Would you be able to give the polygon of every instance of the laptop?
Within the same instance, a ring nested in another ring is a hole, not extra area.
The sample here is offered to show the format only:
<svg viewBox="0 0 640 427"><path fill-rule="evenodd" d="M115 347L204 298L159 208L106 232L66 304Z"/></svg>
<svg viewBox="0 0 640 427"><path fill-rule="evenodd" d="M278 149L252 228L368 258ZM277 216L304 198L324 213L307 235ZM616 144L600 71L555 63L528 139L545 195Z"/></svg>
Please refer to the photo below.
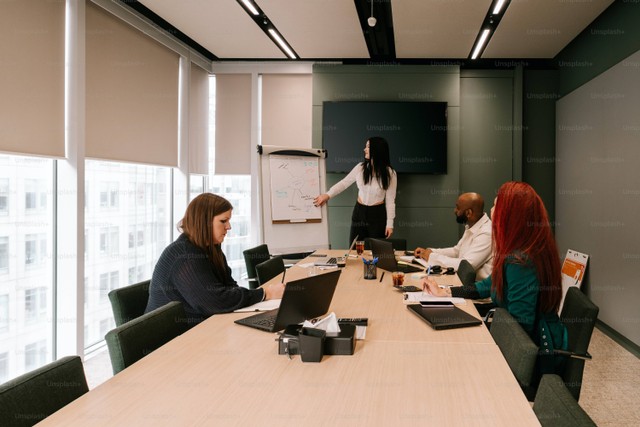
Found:
<svg viewBox="0 0 640 427"><path fill-rule="evenodd" d="M455 306L450 308L438 307L424 307L419 304L411 304L406 307L422 319L434 329L439 330L467 327L481 325L482 321Z"/></svg>
<svg viewBox="0 0 640 427"><path fill-rule="evenodd" d="M346 265L346 260L350 252L352 251L359 236L356 236L353 240L349 248L343 257L334 257L322 255L322 258L319 258L313 262L315 266L330 266L337 265L342 266ZM319 256L317 255L311 255L314 256Z"/></svg>
<svg viewBox="0 0 640 427"><path fill-rule="evenodd" d="M334 271L287 282L279 308L236 320L234 323L255 328L269 332L280 331L290 324L298 324L308 319L312 319L325 314L328 310L331 302L342 270L332 270Z"/></svg>
<svg viewBox="0 0 640 427"><path fill-rule="evenodd" d="M405 273L424 272L424 268L419 266L402 263L397 262L392 243L391 242L378 239L370 239L371 250L374 258L378 257L378 262L377 266L380 268L391 272L396 271L400 271Z"/></svg>

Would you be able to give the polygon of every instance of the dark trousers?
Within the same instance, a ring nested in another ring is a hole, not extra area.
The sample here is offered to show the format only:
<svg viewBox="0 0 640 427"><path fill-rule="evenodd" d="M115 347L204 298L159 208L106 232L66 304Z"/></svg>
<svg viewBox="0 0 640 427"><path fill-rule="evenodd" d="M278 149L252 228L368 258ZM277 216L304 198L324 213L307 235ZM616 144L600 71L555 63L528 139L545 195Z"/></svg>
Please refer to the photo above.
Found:
<svg viewBox="0 0 640 427"><path fill-rule="evenodd" d="M367 206L356 202L352 215L352 221L350 231L350 236L348 244L350 245L355 237L359 236L358 240L363 240L366 238L385 238L386 220L386 208L384 204L372 206Z"/></svg>

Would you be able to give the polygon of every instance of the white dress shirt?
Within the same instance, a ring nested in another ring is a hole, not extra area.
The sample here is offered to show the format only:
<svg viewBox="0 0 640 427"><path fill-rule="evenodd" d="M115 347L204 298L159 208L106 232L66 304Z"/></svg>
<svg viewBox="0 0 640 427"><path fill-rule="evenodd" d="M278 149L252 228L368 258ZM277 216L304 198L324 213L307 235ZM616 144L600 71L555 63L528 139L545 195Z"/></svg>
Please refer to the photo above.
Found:
<svg viewBox="0 0 640 427"><path fill-rule="evenodd" d="M397 177L395 171L389 168L390 180L387 190L383 189L377 179L374 177L366 184L364 183L363 170L362 164L360 163L351 170L348 175L329 189L326 193L332 198L346 189L352 184L356 182L358 190L358 197L362 204L367 206L371 206L379 204L384 201L387 215L386 228L393 228L393 224L395 216L395 200L397 184Z"/></svg>
<svg viewBox="0 0 640 427"><path fill-rule="evenodd" d="M459 264L462 259L466 259L473 267L476 271L476 280L483 280L491 274L493 265L492 242L491 234L492 228L491 220L484 214L472 227L465 225L465 231L462 237L456 246L449 248L433 248L428 261L431 265L440 265L444 267L452 267L457 269Z"/></svg>

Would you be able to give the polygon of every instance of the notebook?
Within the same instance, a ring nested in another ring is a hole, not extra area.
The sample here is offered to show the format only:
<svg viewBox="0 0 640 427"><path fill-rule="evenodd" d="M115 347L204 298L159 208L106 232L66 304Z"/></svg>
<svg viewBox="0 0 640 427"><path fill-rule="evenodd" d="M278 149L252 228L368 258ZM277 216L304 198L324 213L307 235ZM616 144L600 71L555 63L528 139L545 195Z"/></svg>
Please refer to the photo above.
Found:
<svg viewBox="0 0 640 427"><path fill-rule="evenodd" d="M423 307L419 304L406 305L408 309L430 325L433 329L438 330L458 328L481 325L482 321L455 306L451 308L433 307Z"/></svg>
<svg viewBox="0 0 640 427"><path fill-rule="evenodd" d="M393 248L392 242L376 239L369 239L373 257L378 257L378 262L377 266L380 268L391 272L396 271L401 271L405 273L423 272L424 268L414 265L406 264L397 262Z"/></svg>
<svg viewBox="0 0 640 427"><path fill-rule="evenodd" d="M323 258L319 258L314 261L314 266L326 266L339 265L343 266L346 264L346 260L349 254L354 247L357 240L359 236L356 236L353 240L349 248L343 257L336 257L326 256Z"/></svg>
<svg viewBox="0 0 640 427"><path fill-rule="evenodd" d="M308 319L312 319L325 314L328 310L336 288L341 271L336 269L330 272L291 281L286 284L282 299L279 308L233 321L238 324L251 327L270 332L274 332L284 329L287 325L300 323Z"/></svg>

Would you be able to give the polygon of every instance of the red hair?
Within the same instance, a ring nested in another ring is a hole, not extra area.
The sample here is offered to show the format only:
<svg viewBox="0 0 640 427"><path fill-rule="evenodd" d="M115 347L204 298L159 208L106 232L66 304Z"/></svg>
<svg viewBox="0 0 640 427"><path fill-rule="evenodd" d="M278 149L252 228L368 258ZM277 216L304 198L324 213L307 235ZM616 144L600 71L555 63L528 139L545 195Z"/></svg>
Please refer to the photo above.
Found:
<svg viewBox="0 0 640 427"><path fill-rule="evenodd" d="M504 283L504 263L529 264L535 268L539 283L538 308L541 312L546 313L558 310L561 297L561 269L557 246L551 228L545 207L540 197L530 185L522 182L511 181L504 184L499 188L492 218L492 236L494 247L494 266L492 276L492 287L496 294L497 298L502 299Z"/></svg>

